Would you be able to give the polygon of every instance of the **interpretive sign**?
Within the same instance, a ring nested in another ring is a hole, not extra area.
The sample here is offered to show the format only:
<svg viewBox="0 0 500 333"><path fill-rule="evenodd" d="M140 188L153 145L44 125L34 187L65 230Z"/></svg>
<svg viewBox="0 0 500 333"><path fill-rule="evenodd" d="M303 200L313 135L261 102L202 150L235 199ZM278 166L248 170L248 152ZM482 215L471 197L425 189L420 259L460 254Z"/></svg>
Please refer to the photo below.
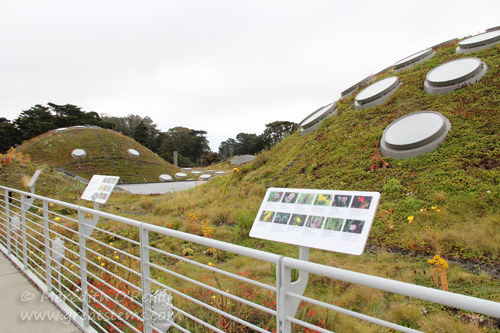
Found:
<svg viewBox="0 0 500 333"><path fill-rule="evenodd" d="M94 175L90 181L81 197L81 199L87 200L99 203L105 204L112 192L120 177L114 176Z"/></svg>
<svg viewBox="0 0 500 333"><path fill-rule="evenodd" d="M279 188L269 188L258 212L250 232L251 237L276 241L308 247L321 249L350 254L359 255L363 253L376 211L381 194L376 192L322 190Z"/></svg>

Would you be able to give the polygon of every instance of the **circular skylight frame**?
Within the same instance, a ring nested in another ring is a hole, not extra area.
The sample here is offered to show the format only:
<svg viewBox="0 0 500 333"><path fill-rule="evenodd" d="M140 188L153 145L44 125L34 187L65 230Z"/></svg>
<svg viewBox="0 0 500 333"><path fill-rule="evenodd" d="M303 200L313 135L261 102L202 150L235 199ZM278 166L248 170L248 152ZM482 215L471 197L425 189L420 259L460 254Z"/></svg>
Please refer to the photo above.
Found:
<svg viewBox="0 0 500 333"><path fill-rule="evenodd" d="M195 170L190 172L192 175L198 176L196 175L200 175L203 173L200 171Z"/></svg>
<svg viewBox="0 0 500 333"><path fill-rule="evenodd" d="M64 128L59 128L55 130L56 133L60 133L68 131L68 128L66 127L62 127Z"/></svg>
<svg viewBox="0 0 500 333"><path fill-rule="evenodd" d="M192 168L184 167L186 168L181 168L182 171L190 171L188 172L192 171Z"/></svg>
<svg viewBox="0 0 500 333"><path fill-rule="evenodd" d="M354 105L355 109L359 110L375 106L383 103L398 89L401 84L401 82L397 76L391 76L376 82L359 92L356 96Z"/></svg>
<svg viewBox="0 0 500 333"><path fill-rule="evenodd" d="M465 54L474 52L489 48L499 43L500 43L500 30L492 30L494 31L489 31L467 38L463 40L458 43L458 47L456 49L456 53Z"/></svg>
<svg viewBox="0 0 500 333"><path fill-rule="evenodd" d="M130 156L137 158L141 156L140 154L137 150L130 148L132 149L128 149L127 152Z"/></svg>
<svg viewBox="0 0 500 333"><path fill-rule="evenodd" d="M393 72L398 72L409 68L416 65L424 62L430 59L434 56L436 52L431 48L421 51L400 60L393 65L394 67Z"/></svg>
<svg viewBox="0 0 500 333"><path fill-rule="evenodd" d="M78 159L84 158L87 155L85 150L83 149L77 148L79 149L74 149L71 154L73 158Z"/></svg>
<svg viewBox="0 0 500 333"><path fill-rule="evenodd" d="M412 158L431 151L435 149L446 137L451 127L450 121L440 113L435 111L418 111L399 118L387 126L383 133L380 143L380 148L383 155L396 159ZM403 139L398 141L398 137Z"/></svg>
<svg viewBox="0 0 500 333"><path fill-rule="evenodd" d="M187 178L187 174L182 172L179 172L175 174L175 178L178 179L183 179Z"/></svg>
<svg viewBox="0 0 500 333"><path fill-rule="evenodd" d="M211 179L213 177L209 174L204 174L199 177L202 181L207 181Z"/></svg>
<svg viewBox="0 0 500 333"><path fill-rule="evenodd" d="M332 115L336 115L338 111L337 106L335 103L330 103L314 112L302 120L298 125L302 127L300 128L306 129L314 126L318 127L321 122L325 119Z"/></svg>
<svg viewBox="0 0 500 333"><path fill-rule="evenodd" d="M171 176L167 174L162 174L159 176L159 180L162 182L166 182L171 181L173 180L172 176Z"/></svg>
<svg viewBox="0 0 500 333"><path fill-rule="evenodd" d="M487 65L478 58L470 57L466 57L464 58L454 59L444 63L434 68L427 73L425 82L424 83L424 91L430 94L441 95L454 91L468 85L472 85L478 82L486 73L488 69ZM455 71L454 75L450 72Z"/></svg>

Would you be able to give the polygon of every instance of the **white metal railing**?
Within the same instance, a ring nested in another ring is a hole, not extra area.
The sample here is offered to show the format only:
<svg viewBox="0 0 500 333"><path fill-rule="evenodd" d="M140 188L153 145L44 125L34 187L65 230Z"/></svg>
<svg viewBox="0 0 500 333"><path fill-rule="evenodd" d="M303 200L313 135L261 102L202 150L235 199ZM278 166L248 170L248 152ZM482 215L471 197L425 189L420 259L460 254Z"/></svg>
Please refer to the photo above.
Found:
<svg viewBox="0 0 500 333"><path fill-rule="evenodd" d="M411 332L415 330L312 298L303 295L309 273L334 279L467 310L500 318L500 303L349 271L282 256L153 225L98 210L99 206L94 204L94 209L76 205L6 187L0 186L0 249L79 327L86 332L163 332L170 327L182 332L201 331L226 332L230 331L283 332L297 331L299 327L310 332L331 332L331 328L295 315L298 305L306 303L328 311L342 313L399 331ZM225 257L237 258L250 258L256 263L252 265L267 277L262 280L251 272L238 270L238 266L222 269ZM206 253L196 260L189 255L193 251ZM299 271L298 281L292 282L292 270ZM307 259L308 252L301 248L301 259Z"/></svg>

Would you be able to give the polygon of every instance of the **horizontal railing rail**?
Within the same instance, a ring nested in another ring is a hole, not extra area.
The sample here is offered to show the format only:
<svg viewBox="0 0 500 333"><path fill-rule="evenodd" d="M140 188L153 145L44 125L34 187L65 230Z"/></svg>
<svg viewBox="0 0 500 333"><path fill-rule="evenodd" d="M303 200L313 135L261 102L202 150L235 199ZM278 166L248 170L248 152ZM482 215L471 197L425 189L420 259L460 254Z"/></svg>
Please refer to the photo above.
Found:
<svg viewBox="0 0 500 333"><path fill-rule="evenodd" d="M210 238L142 222L99 210L95 204L93 208L73 204L6 187L0 185L0 250L12 260L66 316L85 332L164 332L170 328L183 332L201 331L228 332L236 331L277 332L291 332L300 329L309 332L331 332L332 327L296 315L297 304L308 304L329 313L339 313L399 331L412 332L416 330L348 309L332 302L314 298L302 293L299 282L305 283L309 274L470 311L500 318L500 303L313 263L224 242ZM299 271L299 279L292 282L294 271ZM224 265L231 258L232 266ZM253 271L243 268L251 266Z"/></svg>

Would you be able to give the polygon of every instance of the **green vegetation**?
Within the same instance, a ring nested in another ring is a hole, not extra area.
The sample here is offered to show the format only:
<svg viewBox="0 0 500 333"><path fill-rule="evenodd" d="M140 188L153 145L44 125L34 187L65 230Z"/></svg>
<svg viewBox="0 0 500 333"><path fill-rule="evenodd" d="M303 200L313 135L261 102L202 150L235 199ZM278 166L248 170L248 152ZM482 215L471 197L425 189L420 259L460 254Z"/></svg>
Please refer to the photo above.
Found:
<svg viewBox="0 0 500 333"><path fill-rule="evenodd" d="M317 250L311 250L310 261L435 288L446 285L434 278L428 260L438 255L448 261L446 286L450 291L500 302L498 267L500 263L500 184L500 45L472 54L485 62L490 69L480 82L442 96L430 95L423 92L423 83L429 70L442 63L464 55L455 54L455 42L438 48L435 56L429 61L397 73L403 84L384 104L363 110L354 110L353 103L356 94L338 102L339 114L329 118L314 132L303 137L296 132L260 155L251 163L189 191L165 195L143 196L115 193L103 209L124 216L129 216L145 222L297 258L299 249L295 246L248 238L248 234L267 187L376 191L381 192L381 199L364 255L357 257ZM313 297L325 297L347 309L358 311L424 331L467 332L499 332L500 320L489 318L483 320L459 310L371 290L312 275L306 292ZM452 128L445 140L433 151L411 159L395 160L381 155L379 145L383 130L393 121L404 115L423 110L438 111L450 120ZM251 260L211 253L186 243L180 245L171 240L162 239L157 246L205 262L212 261L221 268L231 268L267 279L273 278L269 270L254 266ZM84 188L45 168L37 186L37 193L82 204L78 198ZM0 169L2 185L25 189L19 176L29 177L36 168L18 157L7 164L3 155ZM325 318L316 313L319 324L323 319L335 331L385 331L339 314ZM48 163L46 146L54 145L60 134L49 133L37 142L27 142L19 151L30 154L33 160ZM86 165L83 160L80 166L69 157L72 149L80 146L60 145L57 156L68 156L69 160L58 165L65 167L72 166L75 173L85 170L90 176L101 163L92 157ZM129 162L127 169L131 174L140 173L125 150L115 159ZM274 295L266 296L250 290L268 304ZM172 269L182 273L184 265L172 262ZM308 317L312 309L302 309L298 316ZM378 80L394 74L386 73L378 76ZM126 140L130 147L147 154ZM101 149L102 158L111 153ZM199 290L185 290L195 296ZM86 140L95 135L90 129ZM106 172L115 174L113 167ZM59 185L57 189L52 186L56 181Z"/></svg>
<svg viewBox="0 0 500 333"><path fill-rule="evenodd" d="M51 131L27 141L16 150L21 153L28 154L32 160L54 167L59 167L85 178L89 179L95 174L109 174L120 176L120 180L125 183L142 182L156 182L161 174L168 174L173 175L181 170L170 164L134 140L120 133L109 130L88 128L82 129L71 128L67 131L59 133ZM78 148L85 149L87 156L80 159L73 158L71 154L73 150ZM128 154L127 149L134 149L140 153L139 159Z"/></svg>

